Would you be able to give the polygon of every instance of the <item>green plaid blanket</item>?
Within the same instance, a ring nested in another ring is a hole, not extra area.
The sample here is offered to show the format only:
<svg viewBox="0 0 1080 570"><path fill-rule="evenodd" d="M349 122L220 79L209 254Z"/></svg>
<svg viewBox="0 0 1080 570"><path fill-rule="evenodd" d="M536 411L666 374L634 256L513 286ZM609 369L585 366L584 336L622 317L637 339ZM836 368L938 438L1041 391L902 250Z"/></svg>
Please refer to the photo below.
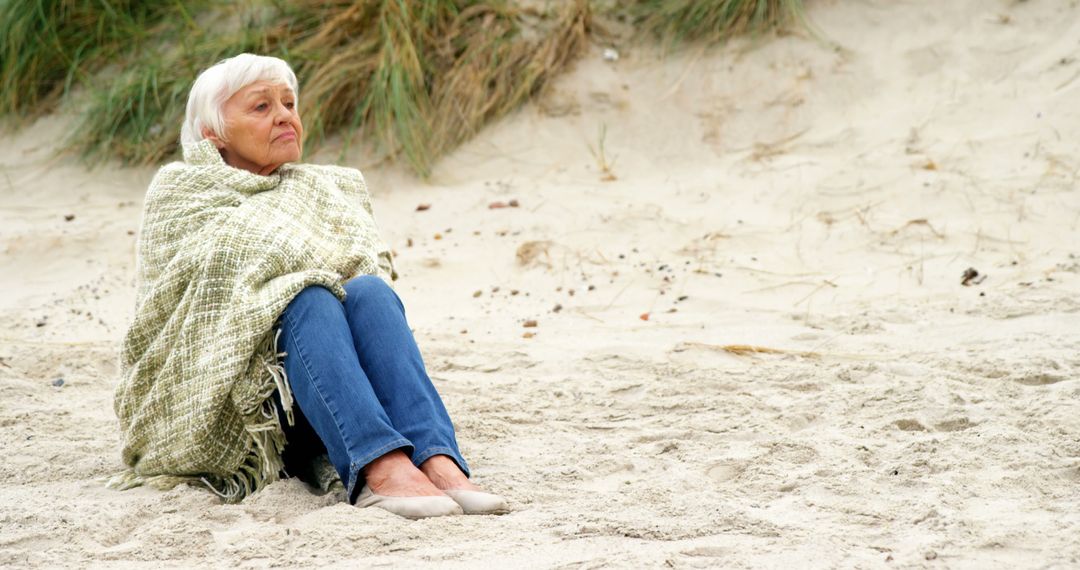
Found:
<svg viewBox="0 0 1080 570"><path fill-rule="evenodd" d="M286 164L267 177L226 165L211 141L183 146L184 161L166 165L155 175L146 197L136 249L137 295L134 317L120 347L121 378L113 401L122 432L122 458L128 469L109 480L109 487L123 489L145 484L164 489L186 482L203 482L229 501L238 501L278 477L285 440L272 395L279 392L291 425L292 397L275 348L274 323L292 298L308 285L323 285L344 300L343 282L359 274L377 274L389 283L397 278L390 253L381 240L364 180L356 169L325 165Z"/></svg>

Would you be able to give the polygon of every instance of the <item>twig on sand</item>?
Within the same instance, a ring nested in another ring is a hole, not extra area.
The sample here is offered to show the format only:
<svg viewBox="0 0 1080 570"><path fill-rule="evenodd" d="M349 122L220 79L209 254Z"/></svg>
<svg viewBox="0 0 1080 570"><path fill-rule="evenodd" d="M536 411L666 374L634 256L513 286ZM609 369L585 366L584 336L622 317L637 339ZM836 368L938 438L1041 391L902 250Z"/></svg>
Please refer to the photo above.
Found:
<svg viewBox="0 0 1080 570"><path fill-rule="evenodd" d="M591 153L595 159L602 174L601 180L607 182L618 180L612 170L615 160L614 158L609 161L605 150L606 132L606 124L601 124L599 130L597 146L594 148L591 144L587 145Z"/></svg>
<svg viewBox="0 0 1080 570"><path fill-rule="evenodd" d="M825 278L822 282L806 280L798 280L781 283L744 291L744 293L757 293L766 292L793 286L810 286L814 287L814 292L826 286L837 287L835 283ZM798 305L806 298L804 297L794 304Z"/></svg>
<svg viewBox="0 0 1080 570"><path fill-rule="evenodd" d="M690 58L689 62L678 79L674 82L667 92L666 92L660 97L659 101L665 101L677 92L700 58L704 55L707 45L701 45Z"/></svg>
<svg viewBox="0 0 1080 570"><path fill-rule="evenodd" d="M1055 88L1055 92L1063 90L1080 77L1080 71L1075 72L1070 78L1060 84Z"/></svg>
<svg viewBox="0 0 1080 570"><path fill-rule="evenodd" d="M712 344L686 341L677 344L671 351L676 352L682 352L693 349L701 349L741 356L750 357L769 354L794 356L811 360L820 360L825 358L864 361L882 360L897 357L884 354L878 354L872 355L860 354L824 353L813 351L802 351L743 344L716 345Z"/></svg>
<svg viewBox="0 0 1080 570"><path fill-rule="evenodd" d="M801 304L826 287L838 288L838 285L831 280L825 279L819 284L810 292L795 302L794 301L793 306L797 306Z"/></svg>
<svg viewBox="0 0 1080 570"><path fill-rule="evenodd" d="M791 355L806 358L817 359L821 358L821 354L816 352L808 351L800 351L767 347L754 345L739 344L717 345L693 342L681 342L673 349L678 352L693 348L697 348L729 353L738 356L751 356L759 354L776 354Z"/></svg>
<svg viewBox="0 0 1080 570"><path fill-rule="evenodd" d="M769 142L755 142L752 148L750 159L756 162L759 162L767 158L783 154L787 152L786 145L791 142L799 138L809 131L809 127L798 132L777 140Z"/></svg>
<svg viewBox="0 0 1080 570"><path fill-rule="evenodd" d="M906 228L919 225L927 227L934 235L940 239L944 239L945 235L937 230L924 218L914 219L910 220L900 227L892 231L891 235L895 236Z"/></svg>
<svg viewBox="0 0 1080 570"><path fill-rule="evenodd" d="M816 272L786 273L773 271L751 267L743 265L732 265L731 268L741 270L757 273L779 276L786 277L791 277L795 278L800 277L819 277L823 274Z"/></svg>

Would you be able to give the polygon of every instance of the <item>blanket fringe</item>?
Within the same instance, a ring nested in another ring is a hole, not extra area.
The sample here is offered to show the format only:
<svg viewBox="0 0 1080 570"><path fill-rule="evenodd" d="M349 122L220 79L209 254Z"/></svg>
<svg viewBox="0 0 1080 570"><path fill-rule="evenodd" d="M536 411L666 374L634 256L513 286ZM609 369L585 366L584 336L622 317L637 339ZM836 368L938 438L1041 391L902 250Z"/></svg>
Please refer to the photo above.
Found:
<svg viewBox="0 0 1080 570"><path fill-rule="evenodd" d="M227 502L235 503L261 489L278 478L283 468L282 453L286 444L286 440L276 405L273 400L274 392L278 393L289 425L295 425L293 410L294 401L285 370L280 358L285 356L286 352L277 352L277 343L281 333L280 327L274 334L268 334L265 341L260 342L257 354L263 359L261 368L266 372L259 380L260 388L250 404L239 410L249 441L249 452L233 474L225 477L212 475L196 476L162 475L147 476L138 474L130 468L108 479L105 487L117 490L124 490L140 486L147 486L162 490L169 490L181 484L204 485Z"/></svg>
<svg viewBox="0 0 1080 570"><path fill-rule="evenodd" d="M283 468L282 454L286 441L278 411L273 400L274 392L278 393L289 425L294 425L293 406L294 402L286 373L280 360L286 353L277 351L277 343L281 333L281 328L266 336L257 353L263 358L262 367L265 371L259 391L250 406L244 406L240 411L250 443L249 452L235 473L229 477L203 481L228 502L238 502L278 478Z"/></svg>
<svg viewBox="0 0 1080 570"><path fill-rule="evenodd" d="M274 382L277 390L282 402L282 406L286 413L288 425L293 426L295 425L293 410L294 400L284 367L281 359L287 355L286 351L277 352L278 340L283 331L279 327L274 335L270 350L272 355L271 362L267 363L266 367Z"/></svg>

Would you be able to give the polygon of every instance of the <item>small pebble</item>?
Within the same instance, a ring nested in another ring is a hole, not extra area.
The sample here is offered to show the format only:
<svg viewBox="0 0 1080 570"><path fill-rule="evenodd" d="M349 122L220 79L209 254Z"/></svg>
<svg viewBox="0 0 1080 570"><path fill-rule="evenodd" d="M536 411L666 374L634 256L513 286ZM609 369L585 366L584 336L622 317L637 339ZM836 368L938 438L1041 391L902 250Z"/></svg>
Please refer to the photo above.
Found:
<svg viewBox="0 0 1080 570"><path fill-rule="evenodd" d="M472 296L475 298L477 298L481 296L482 295L482 291L480 290L478 290L474 292Z"/></svg>
<svg viewBox="0 0 1080 570"><path fill-rule="evenodd" d="M523 323L523 327L528 328L538 327L538 322L535 320L528 320Z"/></svg>
<svg viewBox="0 0 1080 570"><path fill-rule="evenodd" d="M557 304L552 308L553 312L557 313L561 311L563 307L561 304Z"/></svg>
<svg viewBox="0 0 1080 570"><path fill-rule="evenodd" d="M416 211L425 211L429 209L430 209L431 205L428 203L422 203L418 205L417 204Z"/></svg>
<svg viewBox="0 0 1080 570"><path fill-rule="evenodd" d="M75 219L75 215L73 214L68 214L64 216L64 220L69 222L74 220Z"/></svg>
<svg viewBox="0 0 1080 570"><path fill-rule="evenodd" d="M56 387L60 387L64 385L64 379L62 378L58 378L53 381L52 382L51 384Z"/></svg>

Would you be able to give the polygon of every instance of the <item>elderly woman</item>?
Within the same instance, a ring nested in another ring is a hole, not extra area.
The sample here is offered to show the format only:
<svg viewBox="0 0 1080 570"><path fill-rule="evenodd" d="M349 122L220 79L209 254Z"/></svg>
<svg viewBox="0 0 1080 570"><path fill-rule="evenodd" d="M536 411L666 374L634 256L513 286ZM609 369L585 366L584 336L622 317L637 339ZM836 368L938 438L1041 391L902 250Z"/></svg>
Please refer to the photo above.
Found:
<svg viewBox="0 0 1080 570"><path fill-rule="evenodd" d="M469 468L458 448L450 418L426 371L392 282L397 277L391 256L380 238L362 173L338 166L299 164L304 128L297 110L298 84L292 69L280 59L243 53L204 70L191 89L182 134L183 160L160 168L147 194L137 246L137 311L121 347L121 379L114 399L123 432L122 457L128 469L110 482L118 489L147 484L166 489L182 482L202 481L228 500L238 501L286 473L309 473L326 456L346 489L346 499L360 507L376 506L409 518L461 514L505 513L506 501L469 483Z"/></svg>

